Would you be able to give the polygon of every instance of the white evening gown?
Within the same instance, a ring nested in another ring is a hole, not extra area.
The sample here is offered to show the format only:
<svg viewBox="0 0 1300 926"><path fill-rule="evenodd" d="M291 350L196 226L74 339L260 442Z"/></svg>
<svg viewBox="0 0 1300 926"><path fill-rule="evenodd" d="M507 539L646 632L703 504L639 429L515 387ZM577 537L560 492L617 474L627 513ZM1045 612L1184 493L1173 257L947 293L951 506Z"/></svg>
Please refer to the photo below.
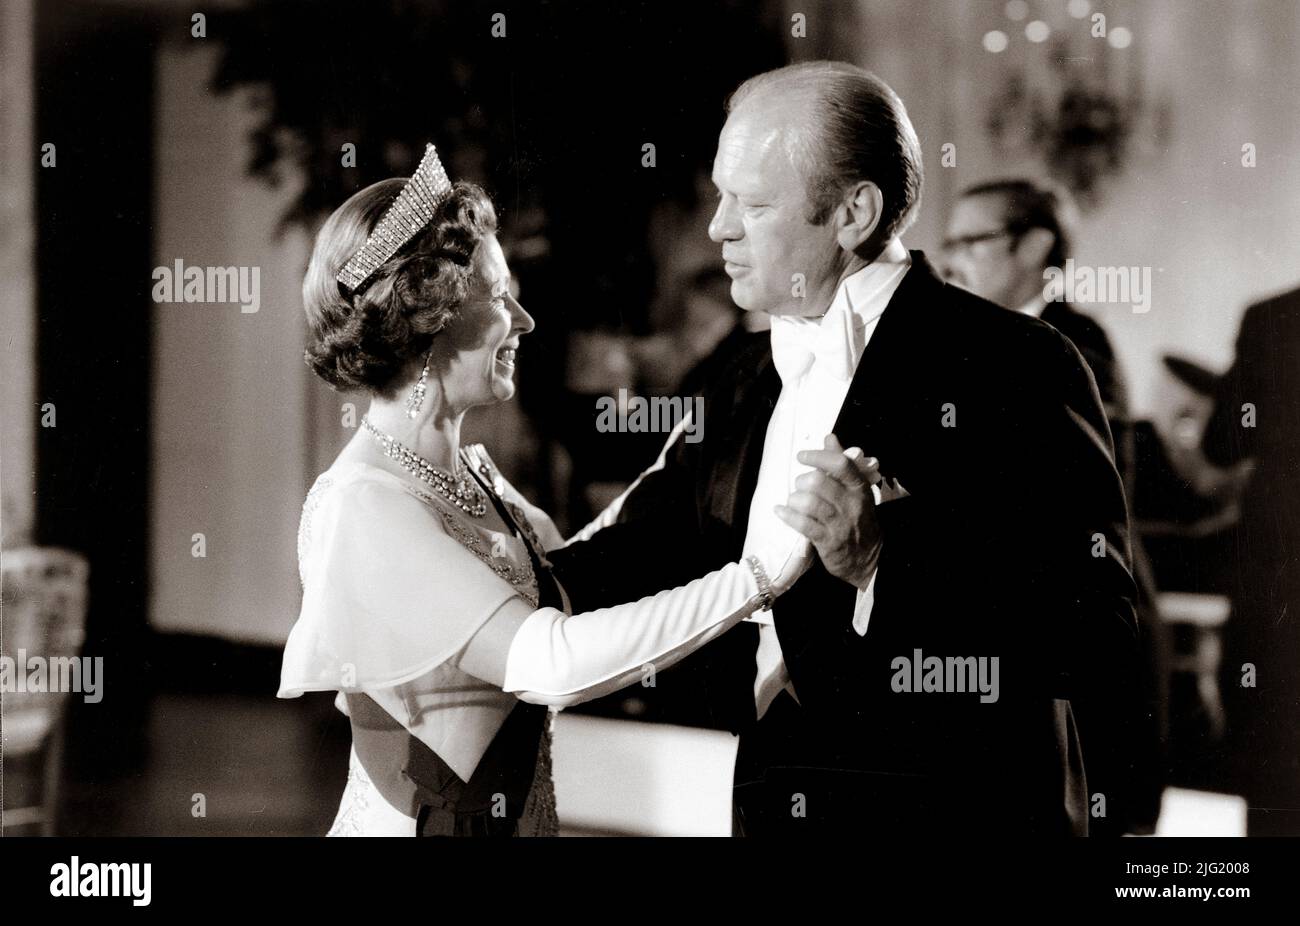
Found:
<svg viewBox="0 0 1300 926"><path fill-rule="evenodd" d="M308 691L340 691L336 704L347 713L343 692L365 692L437 754L462 780L466 780L516 702L515 697L460 671L454 659L473 635L500 605L516 595L537 606L537 581L523 540L485 528L452 506L387 471L362 462L338 463L317 479L304 504L298 546L304 605L286 646L279 696L292 698ZM347 781L330 836L415 836L417 820L387 803L352 749ZM561 542L552 522L507 484L480 446L462 450L463 459L490 482L539 553ZM541 737L533 782L518 821L517 835L556 835L558 827L552 778L549 719Z"/></svg>

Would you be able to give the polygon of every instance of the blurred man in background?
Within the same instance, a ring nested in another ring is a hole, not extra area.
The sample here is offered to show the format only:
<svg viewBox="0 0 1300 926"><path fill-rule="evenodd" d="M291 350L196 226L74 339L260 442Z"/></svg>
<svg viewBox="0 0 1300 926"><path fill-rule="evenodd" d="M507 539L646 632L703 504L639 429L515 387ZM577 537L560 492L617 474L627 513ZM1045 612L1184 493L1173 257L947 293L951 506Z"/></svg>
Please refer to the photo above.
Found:
<svg viewBox="0 0 1300 926"><path fill-rule="evenodd" d="M973 186L962 192L951 214L943 244L942 265L948 280L1000 305L1042 319L1070 338L1091 367L1122 458L1121 433L1114 425L1128 421L1128 392L1109 340L1100 324L1063 301L1049 301L1046 297L1044 271L1050 267L1063 267L1070 253L1074 206L1064 192L1030 179L1006 179ZM1127 458L1119 462L1122 475Z"/></svg>

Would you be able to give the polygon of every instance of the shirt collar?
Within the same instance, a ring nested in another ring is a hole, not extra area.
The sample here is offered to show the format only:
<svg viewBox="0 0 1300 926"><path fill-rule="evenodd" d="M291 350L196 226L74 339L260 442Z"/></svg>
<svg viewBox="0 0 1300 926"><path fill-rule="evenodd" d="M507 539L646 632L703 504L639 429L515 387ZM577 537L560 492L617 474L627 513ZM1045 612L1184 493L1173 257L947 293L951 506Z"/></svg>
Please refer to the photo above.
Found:
<svg viewBox="0 0 1300 926"><path fill-rule="evenodd" d="M828 374L844 382L850 381L865 350L869 328L883 313L911 263L911 256L898 238L893 238L876 259L841 282L825 315L821 317L773 316L771 330L774 361L784 382L796 381L815 363Z"/></svg>

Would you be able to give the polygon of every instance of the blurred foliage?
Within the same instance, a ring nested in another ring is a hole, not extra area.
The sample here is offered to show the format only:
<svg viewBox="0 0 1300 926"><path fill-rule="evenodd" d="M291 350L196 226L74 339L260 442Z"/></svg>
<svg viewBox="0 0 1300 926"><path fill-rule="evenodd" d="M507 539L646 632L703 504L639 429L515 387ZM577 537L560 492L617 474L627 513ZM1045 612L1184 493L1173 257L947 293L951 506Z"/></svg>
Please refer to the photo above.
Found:
<svg viewBox="0 0 1300 926"><path fill-rule="evenodd" d="M728 0L688 2L476 2L472 0L254 0L241 8L214 14L209 34L225 44L213 85L217 93L250 86L264 118L252 134L251 174L278 184L292 165L307 180L284 220L311 228L355 191L379 179L411 172L426 141L436 143L453 177L481 181L494 196L509 234L543 236L550 269L562 283L573 323L608 323L612 305L620 319L641 314L654 289L646 239L651 208L667 198L691 203L698 174L709 169L727 95L744 77L785 62L780 8ZM356 167L342 166L343 144L357 145ZM642 167L642 145L656 145L656 167ZM493 37L494 14L504 14L505 37Z"/></svg>

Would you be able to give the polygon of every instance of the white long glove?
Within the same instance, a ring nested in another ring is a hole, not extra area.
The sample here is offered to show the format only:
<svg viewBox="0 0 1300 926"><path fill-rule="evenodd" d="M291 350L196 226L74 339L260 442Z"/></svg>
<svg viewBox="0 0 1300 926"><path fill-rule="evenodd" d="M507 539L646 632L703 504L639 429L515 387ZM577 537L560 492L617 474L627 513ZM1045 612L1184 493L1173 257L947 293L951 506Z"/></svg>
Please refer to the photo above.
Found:
<svg viewBox="0 0 1300 926"><path fill-rule="evenodd" d="M664 670L737 624L788 589L810 564L813 549L803 537L785 556L759 563L765 576L774 577L765 596L748 561L735 562L690 583L631 603L573 615L550 608L538 609L525 620L513 638L507 658L503 689L530 703L567 706L609 694L643 678L647 670Z"/></svg>

